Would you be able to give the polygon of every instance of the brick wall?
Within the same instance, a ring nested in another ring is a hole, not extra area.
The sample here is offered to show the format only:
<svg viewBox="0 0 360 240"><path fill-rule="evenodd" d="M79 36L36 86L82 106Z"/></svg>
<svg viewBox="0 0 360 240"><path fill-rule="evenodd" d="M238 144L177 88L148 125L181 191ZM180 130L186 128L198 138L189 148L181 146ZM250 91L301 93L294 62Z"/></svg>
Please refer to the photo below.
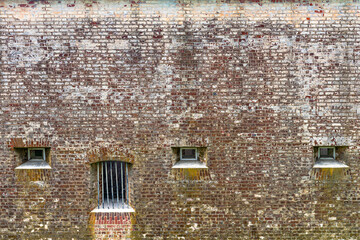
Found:
<svg viewBox="0 0 360 240"><path fill-rule="evenodd" d="M97 214L92 214L90 222L90 226L93 230L92 235L99 239L129 239L131 231L132 222L131 221L131 213L95 213Z"/></svg>
<svg viewBox="0 0 360 240"><path fill-rule="evenodd" d="M18 1L2 0L0 4L0 121L0 180L0 235L2 239L81 239L121 237L135 239L357 239L359 234L359 146L360 86L358 82L360 50L360 3L356 1L171 1ZM91 163L112 158L133 163L131 170L131 204L135 211L126 223L106 226L100 220L107 215L95 217L90 213L96 200L92 193ZM310 174L314 161L314 149L318 146L346 146L344 161L350 168L350 178L328 181L311 179ZM206 147L208 169L204 178L185 178L172 171L174 155L172 148L181 146ZM22 162L16 148L39 146L50 148L52 169L39 177L13 170Z"/></svg>

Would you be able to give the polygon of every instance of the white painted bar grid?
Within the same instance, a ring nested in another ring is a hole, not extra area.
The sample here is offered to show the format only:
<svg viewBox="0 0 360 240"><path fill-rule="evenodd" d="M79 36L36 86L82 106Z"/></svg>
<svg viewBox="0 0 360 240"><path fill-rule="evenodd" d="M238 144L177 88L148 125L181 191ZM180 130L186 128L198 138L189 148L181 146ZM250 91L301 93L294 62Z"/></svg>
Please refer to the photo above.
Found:
<svg viewBox="0 0 360 240"><path fill-rule="evenodd" d="M97 209L110 209L129 208L129 183L128 179L129 175L128 170L128 163L123 162L109 161L105 161L97 163L97 179L98 205ZM101 178L101 183L99 182Z"/></svg>

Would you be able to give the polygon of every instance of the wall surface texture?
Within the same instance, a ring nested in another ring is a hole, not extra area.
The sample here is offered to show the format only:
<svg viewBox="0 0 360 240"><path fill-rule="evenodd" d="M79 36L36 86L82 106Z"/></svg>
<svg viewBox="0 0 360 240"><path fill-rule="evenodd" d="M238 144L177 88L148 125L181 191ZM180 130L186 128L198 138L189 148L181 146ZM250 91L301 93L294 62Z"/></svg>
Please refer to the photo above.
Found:
<svg viewBox="0 0 360 240"><path fill-rule="evenodd" d="M95 1L48 1L0 0L0 239L198 239L359 239L360 227L359 145L360 141L360 1L263 1L231 0L193 1L189 0ZM132 163L129 177L131 201L135 214L90 214L97 201L93 193L93 162L113 159ZM314 146L336 146L342 149L342 162L350 166L350 176L329 181L311 178L311 169L314 164ZM201 147L208 170L200 173L175 171L171 168L176 162L176 148L182 146ZM14 170L21 164L24 148L48 147L51 170Z"/></svg>

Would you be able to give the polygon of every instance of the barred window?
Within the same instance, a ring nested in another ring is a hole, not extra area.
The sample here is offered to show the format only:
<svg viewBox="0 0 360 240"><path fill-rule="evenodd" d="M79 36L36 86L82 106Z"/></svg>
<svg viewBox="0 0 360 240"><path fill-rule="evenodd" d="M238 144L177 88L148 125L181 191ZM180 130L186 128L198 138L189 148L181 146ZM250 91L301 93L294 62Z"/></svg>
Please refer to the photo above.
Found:
<svg viewBox="0 0 360 240"><path fill-rule="evenodd" d="M131 208L129 205L129 167L130 163L115 161L105 161L103 162L98 162L96 167L97 169L97 185L98 205L97 209L126 209Z"/></svg>

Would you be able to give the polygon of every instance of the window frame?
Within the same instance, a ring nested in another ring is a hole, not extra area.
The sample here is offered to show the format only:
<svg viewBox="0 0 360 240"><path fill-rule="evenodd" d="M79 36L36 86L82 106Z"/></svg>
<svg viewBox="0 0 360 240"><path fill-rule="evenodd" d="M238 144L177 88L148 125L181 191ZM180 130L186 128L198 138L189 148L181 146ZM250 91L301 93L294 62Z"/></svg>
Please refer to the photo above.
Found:
<svg viewBox="0 0 360 240"><path fill-rule="evenodd" d="M321 155L321 149L333 149L333 155L332 159L336 160L335 159L336 153L336 148L334 147L319 147L318 150L318 159L322 159L327 158L329 157L320 157Z"/></svg>
<svg viewBox="0 0 360 240"><path fill-rule="evenodd" d="M46 161L46 153L45 148L28 148L28 161ZM42 157L44 158L40 159L31 159L31 156L30 151L34 151L32 150L42 150Z"/></svg>
<svg viewBox="0 0 360 240"><path fill-rule="evenodd" d="M199 157L198 148L194 147L181 147L180 150L180 161L198 161L199 159ZM194 149L195 151L195 158L183 158L182 154L182 150L185 149Z"/></svg>

